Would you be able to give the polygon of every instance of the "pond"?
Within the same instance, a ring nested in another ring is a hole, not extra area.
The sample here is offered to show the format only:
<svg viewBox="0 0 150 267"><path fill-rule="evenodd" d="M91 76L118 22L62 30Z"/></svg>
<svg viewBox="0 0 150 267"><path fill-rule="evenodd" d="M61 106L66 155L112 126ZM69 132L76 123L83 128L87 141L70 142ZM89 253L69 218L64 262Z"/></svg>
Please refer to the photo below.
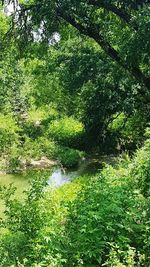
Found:
<svg viewBox="0 0 150 267"><path fill-rule="evenodd" d="M19 199L23 199L24 195L24 193L23 192L28 189L29 185L29 180L31 179L33 172L30 176L30 173L25 173L27 174L0 174L0 186L4 186L9 187L10 184L13 184L14 187L16 187L15 196L15 198ZM74 178L80 175L77 169L75 170L65 170L59 167L56 168L48 171L47 169L46 174L48 178L48 185L58 187L70 181ZM0 218L3 213L4 209L4 204L2 200L0 198ZM41 171L41 175L42 175L42 174L44 171L45 170Z"/></svg>
<svg viewBox="0 0 150 267"><path fill-rule="evenodd" d="M94 174L101 169L102 169L103 164L101 162L104 160L99 161L94 159L85 159L81 161L78 167L73 169L67 169L59 167L59 166L53 169L48 171L47 176L49 171L48 185L57 187L61 186L65 183L69 182L73 179L79 176L87 174ZM15 175L17 174L0 174L0 186L8 186L13 183L13 184L16 188L15 197L18 199L22 199L24 195L23 192L24 191L29 187L29 175L25 174ZM1 216L4 210L4 206L1 200L0 201L0 216ZM106 158L105 161L106 163ZM41 173L42 175L42 170Z"/></svg>

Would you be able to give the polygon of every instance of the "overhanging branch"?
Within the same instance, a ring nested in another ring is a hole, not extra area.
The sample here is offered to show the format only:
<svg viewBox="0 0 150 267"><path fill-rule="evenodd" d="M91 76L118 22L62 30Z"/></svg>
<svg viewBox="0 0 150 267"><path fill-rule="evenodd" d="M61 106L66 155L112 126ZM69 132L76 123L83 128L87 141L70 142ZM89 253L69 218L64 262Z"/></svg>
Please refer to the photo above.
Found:
<svg viewBox="0 0 150 267"><path fill-rule="evenodd" d="M130 65L123 61L119 54L117 50L116 50L105 40L104 36L100 33L95 24L93 26L90 22L90 26L87 26L85 27L74 19L72 16L68 15L67 15L59 10L58 11L57 15L59 16L70 24L77 29L83 34L95 40L101 47L106 53L109 56L121 66L126 70L130 71L129 72L136 80L144 85L145 85L145 87L149 89L150 83L150 79L146 77L145 76L138 67L136 67L132 65ZM146 94L145 90L139 89L139 93L143 98Z"/></svg>
<svg viewBox="0 0 150 267"><path fill-rule="evenodd" d="M103 8L113 13L122 19L125 23L130 24L131 22L131 16L124 10L119 8L114 5L113 6L110 2L109 4L108 1L102 0L101 1L95 0L88 0L89 4L93 5L94 6L99 8Z"/></svg>

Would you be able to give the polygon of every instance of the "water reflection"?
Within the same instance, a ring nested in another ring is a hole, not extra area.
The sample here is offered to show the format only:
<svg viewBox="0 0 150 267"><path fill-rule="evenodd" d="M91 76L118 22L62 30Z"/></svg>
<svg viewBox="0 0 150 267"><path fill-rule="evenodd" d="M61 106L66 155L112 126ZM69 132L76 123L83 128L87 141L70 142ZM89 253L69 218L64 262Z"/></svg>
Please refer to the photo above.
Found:
<svg viewBox="0 0 150 267"><path fill-rule="evenodd" d="M101 169L102 169L102 165L98 162L93 161L89 160L87 160L85 161L80 163L78 167L75 169L66 169L58 167L55 169L54 170L48 181L48 185L51 185L57 187L61 186L64 184L69 182L75 178L80 176L83 175L88 174L92 175L94 174Z"/></svg>
<svg viewBox="0 0 150 267"><path fill-rule="evenodd" d="M57 170L56 168L50 177L48 181L48 184L51 185L55 186L56 187L62 186L64 183L68 183L69 182L73 179L78 176L78 172L76 171L65 171L60 168L57 168Z"/></svg>

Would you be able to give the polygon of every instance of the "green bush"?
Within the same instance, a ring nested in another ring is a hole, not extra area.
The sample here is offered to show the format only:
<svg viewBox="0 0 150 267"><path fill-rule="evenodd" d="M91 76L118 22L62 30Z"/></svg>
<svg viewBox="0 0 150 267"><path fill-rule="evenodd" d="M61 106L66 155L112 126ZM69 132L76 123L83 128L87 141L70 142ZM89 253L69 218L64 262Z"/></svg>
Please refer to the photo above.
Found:
<svg viewBox="0 0 150 267"><path fill-rule="evenodd" d="M66 228L66 234L69 241L67 251L70 251L68 259L68 266L75 266L80 266L81 261L83 266L88 266L88 264L92 266L101 266L105 261L106 257L109 253L109 243L112 242L119 245L120 249L123 251L127 251L127 247L130 245L142 254L146 253L148 258L148 250L149 252L147 225L149 216L148 212L148 204L146 200L142 199L140 195L133 193L130 186L118 186L120 185L113 186L103 181L105 177L98 176L88 187L88 188L77 197L71 208L68 220L68 225ZM142 214L145 210L145 216Z"/></svg>
<svg viewBox="0 0 150 267"><path fill-rule="evenodd" d="M33 123L37 121L41 121L41 122L50 119L48 120L53 120L57 118L58 117L58 113L54 108L50 108L47 106L43 106L45 107L42 107L30 110L28 113L28 119L27 119L28 121Z"/></svg>
<svg viewBox="0 0 150 267"><path fill-rule="evenodd" d="M73 149L65 147L58 147L57 153L57 157L60 162L61 162L63 166L68 167L74 167L78 165L79 161L83 155L83 152L82 152L78 150Z"/></svg>
<svg viewBox="0 0 150 267"><path fill-rule="evenodd" d="M145 116L136 112L135 114L128 116L123 113L117 114L116 113L113 120L109 125L109 130L111 130L111 132L115 134L118 140L119 144L121 148L126 149L132 150L141 145L144 139L144 131L147 125L147 120Z"/></svg>
<svg viewBox="0 0 150 267"><path fill-rule="evenodd" d="M28 137L33 139L34 140L39 137L42 136L44 136L47 126L49 123L51 121L57 118L58 116L58 114L56 110L51 108L51 110L49 107L45 106L46 107L42 107L35 109L29 110L27 118L28 119L24 122L23 129L26 135L28 135Z"/></svg>
<svg viewBox="0 0 150 267"><path fill-rule="evenodd" d="M32 174L32 181L31 186L29 190L26 194L25 198L22 202L13 199L13 197L15 190L12 185L8 188L0 188L0 196L4 201L6 206L5 217L1 222L2 227L7 229L6 233L2 232L4 233L0 236L0 267L17 266L29 267L34 266L41 266L62 267L64 261L61 256L61 249L60 237L63 227L62 223L60 220L61 216L59 214L55 214L55 210L59 213L59 208L56 203L51 201L51 198L49 198L49 205L46 210L44 198L46 192L45 191L46 181L48 177L40 174L40 178L34 174L34 180Z"/></svg>
<svg viewBox="0 0 150 267"><path fill-rule="evenodd" d="M54 142L55 141L50 140L47 138L43 136L41 137L39 137L34 140L30 139L31 138L26 137L25 142L23 148L23 157L27 159L39 159L43 156L47 156L49 158L55 158L56 156L57 151L57 147Z"/></svg>
<svg viewBox="0 0 150 267"><path fill-rule="evenodd" d="M89 180L88 186L80 192L70 207L66 228L66 238L68 241L66 248L67 253L66 257L68 266L96 266L118 266L122 267L127 266L139 266L148 267L150 262L149 253L149 231L150 227L149 220L150 213L149 206L149 198L144 198L149 195L150 163L150 151L149 140L147 140L143 148L139 149L131 162L128 157L121 161L116 169L110 166L105 167L101 173ZM111 248L109 243L113 243L118 249L116 250ZM69 256L67 259L68 253L69 250Z"/></svg>
<svg viewBox="0 0 150 267"><path fill-rule="evenodd" d="M5 115L1 114L0 119L0 150L1 152L5 152L9 151L10 147L15 143L18 143L19 135L18 133L19 129L19 128L16 123L11 116L7 115Z"/></svg>
<svg viewBox="0 0 150 267"><path fill-rule="evenodd" d="M7 155L6 162L4 169L8 172L13 173L22 172L26 166L26 163L30 162L31 159L38 160L42 157L44 156L50 159L56 159L57 157L57 147L54 142L44 137L40 137L34 140L30 138L24 136L24 142L22 145L18 145L14 143L9 150L9 154Z"/></svg>
<svg viewBox="0 0 150 267"><path fill-rule="evenodd" d="M83 152L73 149L67 147L63 147L58 145L53 141L45 137L40 137L34 140L27 138L23 148L23 157L27 159L32 159L30 158L39 159L43 156L45 156L49 158L50 159L56 159L60 161L65 167L72 167L76 166L83 155Z"/></svg>
<svg viewBox="0 0 150 267"><path fill-rule="evenodd" d="M127 251L122 251L116 244L110 243L110 248L111 248L109 253L108 258L104 264L102 264L102 266L113 267L113 266L122 267L130 267L137 266L139 267L144 266L145 256L140 254L141 253L137 253L137 251L133 248L129 246Z"/></svg>
<svg viewBox="0 0 150 267"><path fill-rule="evenodd" d="M56 156L57 151L57 147L54 141L51 140L43 136L44 137L39 137L35 142L35 146L40 149L38 150L42 152L40 153L44 156L47 156L49 158L55 158Z"/></svg>
<svg viewBox="0 0 150 267"><path fill-rule="evenodd" d="M82 138L84 132L84 128L83 124L71 117L66 117L61 119L52 121L52 123L50 124L47 132L49 136L61 144L65 146L73 146L78 147L81 142L81 138Z"/></svg>
<svg viewBox="0 0 150 267"><path fill-rule="evenodd" d="M33 140L34 140L39 137L43 135L44 135L44 129L43 125L39 124L41 125L36 126L34 122L27 121L23 126L23 130L26 135Z"/></svg>
<svg viewBox="0 0 150 267"><path fill-rule="evenodd" d="M21 171L21 160L22 148L18 146L18 145L14 143L10 149L9 154L7 158L7 164L6 168L7 172L13 173L17 172L16 173Z"/></svg>
<svg viewBox="0 0 150 267"><path fill-rule="evenodd" d="M68 167L74 167L78 165L79 161L83 155L83 152L73 149L66 147L64 147L60 146L53 141L44 136L40 137L39 137L34 140L26 136L25 139L24 143L21 148L19 145L18 147L15 143L10 150L9 157L8 170L14 172L21 170L21 161L24 160L30 161L32 159L38 160L42 158L40 157L46 156L47 158L56 160L60 161L63 166Z"/></svg>
<svg viewBox="0 0 150 267"><path fill-rule="evenodd" d="M138 150L137 151L131 166L131 174L136 182L139 189L141 190L142 194L147 197L150 196L150 139L148 139L145 143L144 147Z"/></svg>

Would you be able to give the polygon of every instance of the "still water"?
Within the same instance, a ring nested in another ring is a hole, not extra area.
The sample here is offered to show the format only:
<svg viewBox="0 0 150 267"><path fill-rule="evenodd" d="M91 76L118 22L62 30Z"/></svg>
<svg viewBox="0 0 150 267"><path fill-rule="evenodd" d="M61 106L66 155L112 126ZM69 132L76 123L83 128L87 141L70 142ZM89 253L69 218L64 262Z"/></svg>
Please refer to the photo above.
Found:
<svg viewBox="0 0 150 267"><path fill-rule="evenodd" d="M47 171L47 175L49 171L48 185L58 187L63 185L64 184L69 182L77 177L78 177L85 174L93 174L102 168L101 164L97 162L93 162L86 160L87 161L82 161L77 168L73 169L66 169L59 167L54 168L52 172L52 170ZM16 189L15 196L17 199L21 199L25 196L23 192L29 187L29 178L31 178L32 177L26 174L18 174L20 175L12 174L0 174L0 186L4 186L8 187L12 183ZM4 210L4 205L1 199L0 200L0 217ZM41 174L42 176L42 172L41 170Z"/></svg>

